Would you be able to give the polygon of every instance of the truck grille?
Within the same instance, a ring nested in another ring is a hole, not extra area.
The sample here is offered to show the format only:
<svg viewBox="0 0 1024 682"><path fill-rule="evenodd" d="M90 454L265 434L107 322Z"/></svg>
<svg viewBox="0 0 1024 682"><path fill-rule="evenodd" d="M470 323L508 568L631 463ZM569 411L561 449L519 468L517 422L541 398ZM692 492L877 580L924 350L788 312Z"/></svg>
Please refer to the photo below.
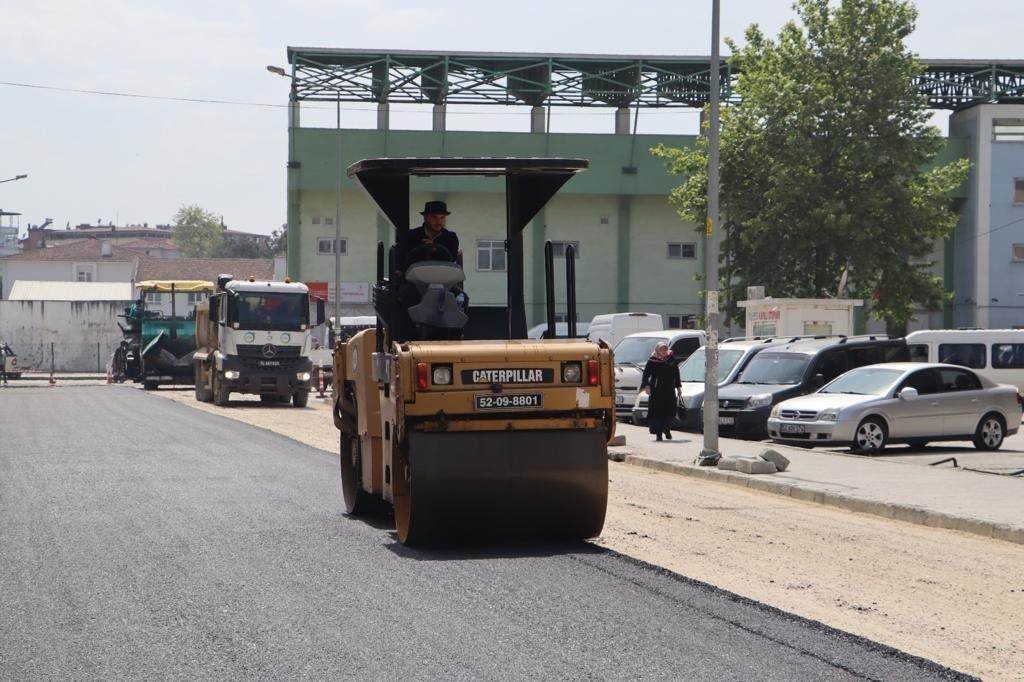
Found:
<svg viewBox="0 0 1024 682"><path fill-rule="evenodd" d="M724 399L719 401L720 410L721 409L739 410L744 408L746 404L746 399Z"/></svg>
<svg viewBox="0 0 1024 682"><path fill-rule="evenodd" d="M251 369L276 370L280 369L285 370L294 368L299 362L302 349L298 346L283 346L270 344L275 352L269 357L264 352L265 345L246 345L240 344L236 347L244 368Z"/></svg>
<svg viewBox="0 0 1024 682"><path fill-rule="evenodd" d="M795 410L780 410L780 418L787 420L814 421L817 417L817 411Z"/></svg>

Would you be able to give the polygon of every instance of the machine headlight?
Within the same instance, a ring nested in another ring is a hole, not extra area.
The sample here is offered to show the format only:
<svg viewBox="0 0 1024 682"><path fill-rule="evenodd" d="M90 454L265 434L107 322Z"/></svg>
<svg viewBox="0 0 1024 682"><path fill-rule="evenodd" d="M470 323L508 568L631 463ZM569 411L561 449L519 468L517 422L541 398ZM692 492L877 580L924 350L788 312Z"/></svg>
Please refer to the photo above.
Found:
<svg viewBox="0 0 1024 682"><path fill-rule="evenodd" d="M770 418L774 419L778 419L780 415L780 405L775 405L772 409L770 413Z"/></svg>
<svg viewBox="0 0 1024 682"><path fill-rule="evenodd" d="M818 418L819 421L836 422L841 410L838 408L829 408L819 413Z"/></svg>
<svg viewBox="0 0 1024 682"><path fill-rule="evenodd" d="M773 394L765 393L750 396L747 401L747 407L752 408L757 408L766 406L772 404Z"/></svg>
<svg viewBox="0 0 1024 682"><path fill-rule="evenodd" d="M311 376L311 372L297 372L297 379L304 382L310 380Z"/></svg>
<svg viewBox="0 0 1024 682"><path fill-rule="evenodd" d="M568 362L563 364L562 369L562 380L566 383L580 383L582 376L582 367L580 362Z"/></svg>
<svg viewBox="0 0 1024 682"><path fill-rule="evenodd" d="M432 367L432 382L436 385L450 385L452 382L452 367L445 365L441 365Z"/></svg>
<svg viewBox="0 0 1024 682"><path fill-rule="evenodd" d="M236 370L228 370L224 372L224 378L232 380L240 378L240 372Z"/></svg>

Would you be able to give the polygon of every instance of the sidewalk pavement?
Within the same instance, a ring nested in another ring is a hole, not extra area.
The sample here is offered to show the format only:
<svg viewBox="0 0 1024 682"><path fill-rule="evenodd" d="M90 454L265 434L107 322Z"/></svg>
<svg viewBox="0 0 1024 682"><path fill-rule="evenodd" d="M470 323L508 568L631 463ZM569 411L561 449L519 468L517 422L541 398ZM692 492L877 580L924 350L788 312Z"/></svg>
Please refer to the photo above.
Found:
<svg viewBox="0 0 1024 682"><path fill-rule="evenodd" d="M609 456L633 465L740 486L802 500L927 526L953 529L1024 545L1024 481L1020 478L888 461L857 455L722 438L719 449L725 456L756 456L766 448L775 449L791 461L787 471L772 474L752 475L695 465L694 461L702 446L702 435L675 431L671 441L654 442L645 428L618 423L616 433L626 437L625 446L609 447Z"/></svg>

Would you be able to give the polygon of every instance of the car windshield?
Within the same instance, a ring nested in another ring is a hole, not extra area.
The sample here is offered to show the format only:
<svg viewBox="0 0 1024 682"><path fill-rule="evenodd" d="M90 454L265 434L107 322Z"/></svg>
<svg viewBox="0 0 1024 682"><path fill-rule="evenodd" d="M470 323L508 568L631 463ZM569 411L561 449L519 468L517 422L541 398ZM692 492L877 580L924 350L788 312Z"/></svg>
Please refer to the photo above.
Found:
<svg viewBox="0 0 1024 682"><path fill-rule="evenodd" d="M680 367L680 379L684 382L704 382L706 363L705 349L703 346L693 353ZM743 355L744 351L737 349L719 349L718 382L721 382L723 377L728 376L732 369Z"/></svg>
<svg viewBox="0 0 1024 682"><path fill-rule="evenodd" d="M868 366L853 370L844 374L820 390L819 393L839 393L865 395L885 395L899 378L903 374L902 370Z"/></svg>
<svg viewBox="0 0 1024 682"><path fill-rule="evenodd" d="M235 307L239 329L260 329L286 331L297 331L308 325L309 313L306 294L297 293L271 293L239 292Z"/></svg>
<svg viewBox="0 0 1024 682"><path fill-rule="evenodd" d="M743 371L738 382L742 384L782 384L787 385L800 383L812 356L800 353L772 353L762 352L757 355Z"/></svg>
<svg viewBox="0 0 1024 682"><path fill-rule="evenodd" d="M664 340L657 337L628 337L619 342L614 349L614 354L615 362L621 364L631 364L640 365L645 363L652 353L655 346L658 342Z"/></svg>

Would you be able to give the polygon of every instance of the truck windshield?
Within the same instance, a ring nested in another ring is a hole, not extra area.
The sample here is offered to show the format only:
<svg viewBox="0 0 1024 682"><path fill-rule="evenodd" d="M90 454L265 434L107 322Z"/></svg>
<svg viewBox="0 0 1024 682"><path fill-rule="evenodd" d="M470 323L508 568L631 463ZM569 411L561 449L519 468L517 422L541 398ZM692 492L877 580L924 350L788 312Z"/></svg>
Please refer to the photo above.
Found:
<svg viewBox="0 0 1024 682"><path fill-rule="evenodd" d="M812 356L800 353L769 353L763 352L756 355L740 376L739 384L777 384L788 385L800 383Z"/></svg>
<svg viewBox="0 0 1024 682"><path fill-rule="evenodd" d="M236 320L240 329L272 330L281 331L298 331L307 327L309 323L309 309L307 295L299 293L247 292L239 292L235 302Z"/></svg>
<svg viewBox="0 0 1024 682"><path fill-rule="evenodd" d="M665 339L658 337L632 337L624 339L617 344L614 349L614 358L616 363L621 364L627 364L644 365L651 355L657 342Z"/></svg>
<svg viewBox="0 0 1024 682"><path fill-rule="evenodd" d="M684 382L705 382L706 361L705 350L703 346L693 353L680 367L680 379ZM719 349L718 382L722 381L723 377L727 377L735 365L743 355L744 351L737 349Z"/></svg>

